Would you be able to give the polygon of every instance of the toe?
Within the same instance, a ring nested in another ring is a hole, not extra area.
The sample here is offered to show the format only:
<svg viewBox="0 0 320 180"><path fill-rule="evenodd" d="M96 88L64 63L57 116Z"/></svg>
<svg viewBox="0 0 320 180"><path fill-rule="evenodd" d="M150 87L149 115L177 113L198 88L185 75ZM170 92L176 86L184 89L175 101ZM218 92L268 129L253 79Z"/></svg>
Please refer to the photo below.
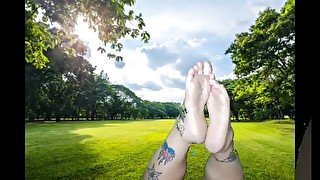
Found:
<svg viewBox="0 0 320 180"><path fill-rule="evenodd" d="M210 75L209 73L209 76L211 80L215 80L215 76L212 72Z"/></svg>
<svg viewBox="0 0 320 180"><path fill-rule="evenodd" d="M204 65L203 69L203 73L206 75L210 75L212 72L212 67L210 62L207 61L203 63L203 67Z"/></svg>
<svg viewBox="0 0 320 180"><path fill-rule="evenodd" d="M193 68L194 69L196 74L198 74L199 68L196 64Z"/></svg>
<svg viewBox="0 0 320 180"><path fill-rule="evenodd" d="M197 65L199 68L198 74L203 74L203 63L202 62L198 62Z"/></svg>
<svg viewBox="0 0 320 180"><path fill-rule="evenodd" d="M193 78L195 74L195 70L196 69L192 68L188 71L187 77L187 81L191 81Z"/></svg>

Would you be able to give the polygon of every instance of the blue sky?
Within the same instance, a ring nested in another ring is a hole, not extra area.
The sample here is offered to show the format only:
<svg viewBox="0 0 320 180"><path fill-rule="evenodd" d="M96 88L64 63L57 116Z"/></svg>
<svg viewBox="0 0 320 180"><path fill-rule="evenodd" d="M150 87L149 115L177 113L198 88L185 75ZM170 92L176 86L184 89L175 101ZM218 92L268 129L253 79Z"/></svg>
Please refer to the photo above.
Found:
<svg viewBox="0 0 320 180"><path fill-rule="evenodd" d="M87 42L91 50L91 54L89 61L93 66L97 66L96 72L98 73L102 70L107 73L111 82L115 84L121 84L126 86L132 90L143 99L152 101L173 102L182 102L184 95L184 81L188 70L198 61L210 61L213 65L214 71L218 79L235 78L233 71L234 65L231 60L230 55L224 55L225 51L234 39L236 34L248 30L258 16L258 13L269 6L279 11L286 1L282 0L204 0L200 1L180 0L137 0L135 6L127 9L132 9L137 13L142 13L146 25L145 29L150 33L151 39L149 43L143 43L138 39L125 38L120 41L124 44L124 48L121 54L124 58L124 62L116 62L95 50L102 44L97 38L97 34L87 28L87 25L79 20L76 30L82 40Z"/></svg>

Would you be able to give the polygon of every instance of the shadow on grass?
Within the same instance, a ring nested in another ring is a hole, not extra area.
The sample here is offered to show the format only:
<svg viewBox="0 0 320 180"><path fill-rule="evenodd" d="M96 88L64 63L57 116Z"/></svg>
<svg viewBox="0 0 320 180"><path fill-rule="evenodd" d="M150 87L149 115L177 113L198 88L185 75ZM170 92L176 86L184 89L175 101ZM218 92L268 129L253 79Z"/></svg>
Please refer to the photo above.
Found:
<svg viewBox="0 0 320 180"><path fill-rule="evenodd" d="M71 131L81 128L75 124L75 126L64 127L62 124L66 123L56 123L54 124L30 124L26 125L25 155L25 161L26 167L25 171L26 179L77 179L87 175L91 175L92 172L99 171L100 167L94 165L96 156L94 153L90 153L90 149L84 144L80 142L91 137L88 135L82 135L72 134ZM91 124L90 127L99 127L99 124Z"/></svg>
<svg viewBox="0 0 320 180"><path fill-rule="evenodd" d="M93 122L87 123L62 122L49 124L30 124L26 125L25 158L26 167L25 172L26 179L34 180L41 179L95 179L99 178L106 179L140 179L154 151L161 145L161 141L150 142L147 146L139 147L139 144L134 147L127 145L120 145L111 140L104 144L100 140L92 140L92 135L83 135L72 133L82 128L98 128L104 126L106 122L97 123ZM122 124L127 122L119 121L110 121L105 126L117 126L111 124ZM101 147L99 143L102 143Z"/></svg>

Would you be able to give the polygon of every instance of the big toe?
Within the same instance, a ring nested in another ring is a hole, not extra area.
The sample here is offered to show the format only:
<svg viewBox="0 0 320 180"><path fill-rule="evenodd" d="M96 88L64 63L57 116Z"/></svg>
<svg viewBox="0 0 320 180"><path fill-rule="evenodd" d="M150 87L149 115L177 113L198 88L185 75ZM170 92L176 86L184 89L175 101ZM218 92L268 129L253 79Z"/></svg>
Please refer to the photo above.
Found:
<svg viewBox="0 0 320 180"><path fill-rule="evenodd" d="M203 62L197 62L197 65L199 69L198 72L198 74L203 74L203 66L204 68Z"/></svg>
<svg viewBox="0 0 320 180"><path fill-rule="evenodd" d="M207 61L203 63L203 73L206 75L210 75L212 72L212 66L210 62Z"/></svg>
<svg viewBox="0 0 320 180"><path fill-rule="evenodd" d="M188 72L186 80L189 81L191 81L194 77L197 72L198 71L194 68L191 68Z"/></svg>

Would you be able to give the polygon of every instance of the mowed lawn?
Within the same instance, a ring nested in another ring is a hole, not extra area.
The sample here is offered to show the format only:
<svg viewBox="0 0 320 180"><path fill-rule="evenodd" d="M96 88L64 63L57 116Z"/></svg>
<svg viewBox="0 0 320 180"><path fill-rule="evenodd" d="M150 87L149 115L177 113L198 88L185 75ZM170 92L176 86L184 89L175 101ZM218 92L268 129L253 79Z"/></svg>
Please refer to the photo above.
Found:
<svg viewBox="0 0 320 180"><path fill-rule="evenodd" d="M26 179L34 180L53 179L122 179L126 180L130 179L140 179L152 155L161 145L174 124L174 120L139 120L137 121L110 121L88 122L66 122L54 123L26 124L25 159L25 171ZM259 123L232 123L235 133L235 146L238 151L245 175L245 179L251 179L255 180L259 179L294 179L294 124L281 124L277 121L270 121ZM185 179L196 180L201 178L203 174L206 161L209 154L201 143L200 145L192 145L188 154L187 171Z"/></svg>

